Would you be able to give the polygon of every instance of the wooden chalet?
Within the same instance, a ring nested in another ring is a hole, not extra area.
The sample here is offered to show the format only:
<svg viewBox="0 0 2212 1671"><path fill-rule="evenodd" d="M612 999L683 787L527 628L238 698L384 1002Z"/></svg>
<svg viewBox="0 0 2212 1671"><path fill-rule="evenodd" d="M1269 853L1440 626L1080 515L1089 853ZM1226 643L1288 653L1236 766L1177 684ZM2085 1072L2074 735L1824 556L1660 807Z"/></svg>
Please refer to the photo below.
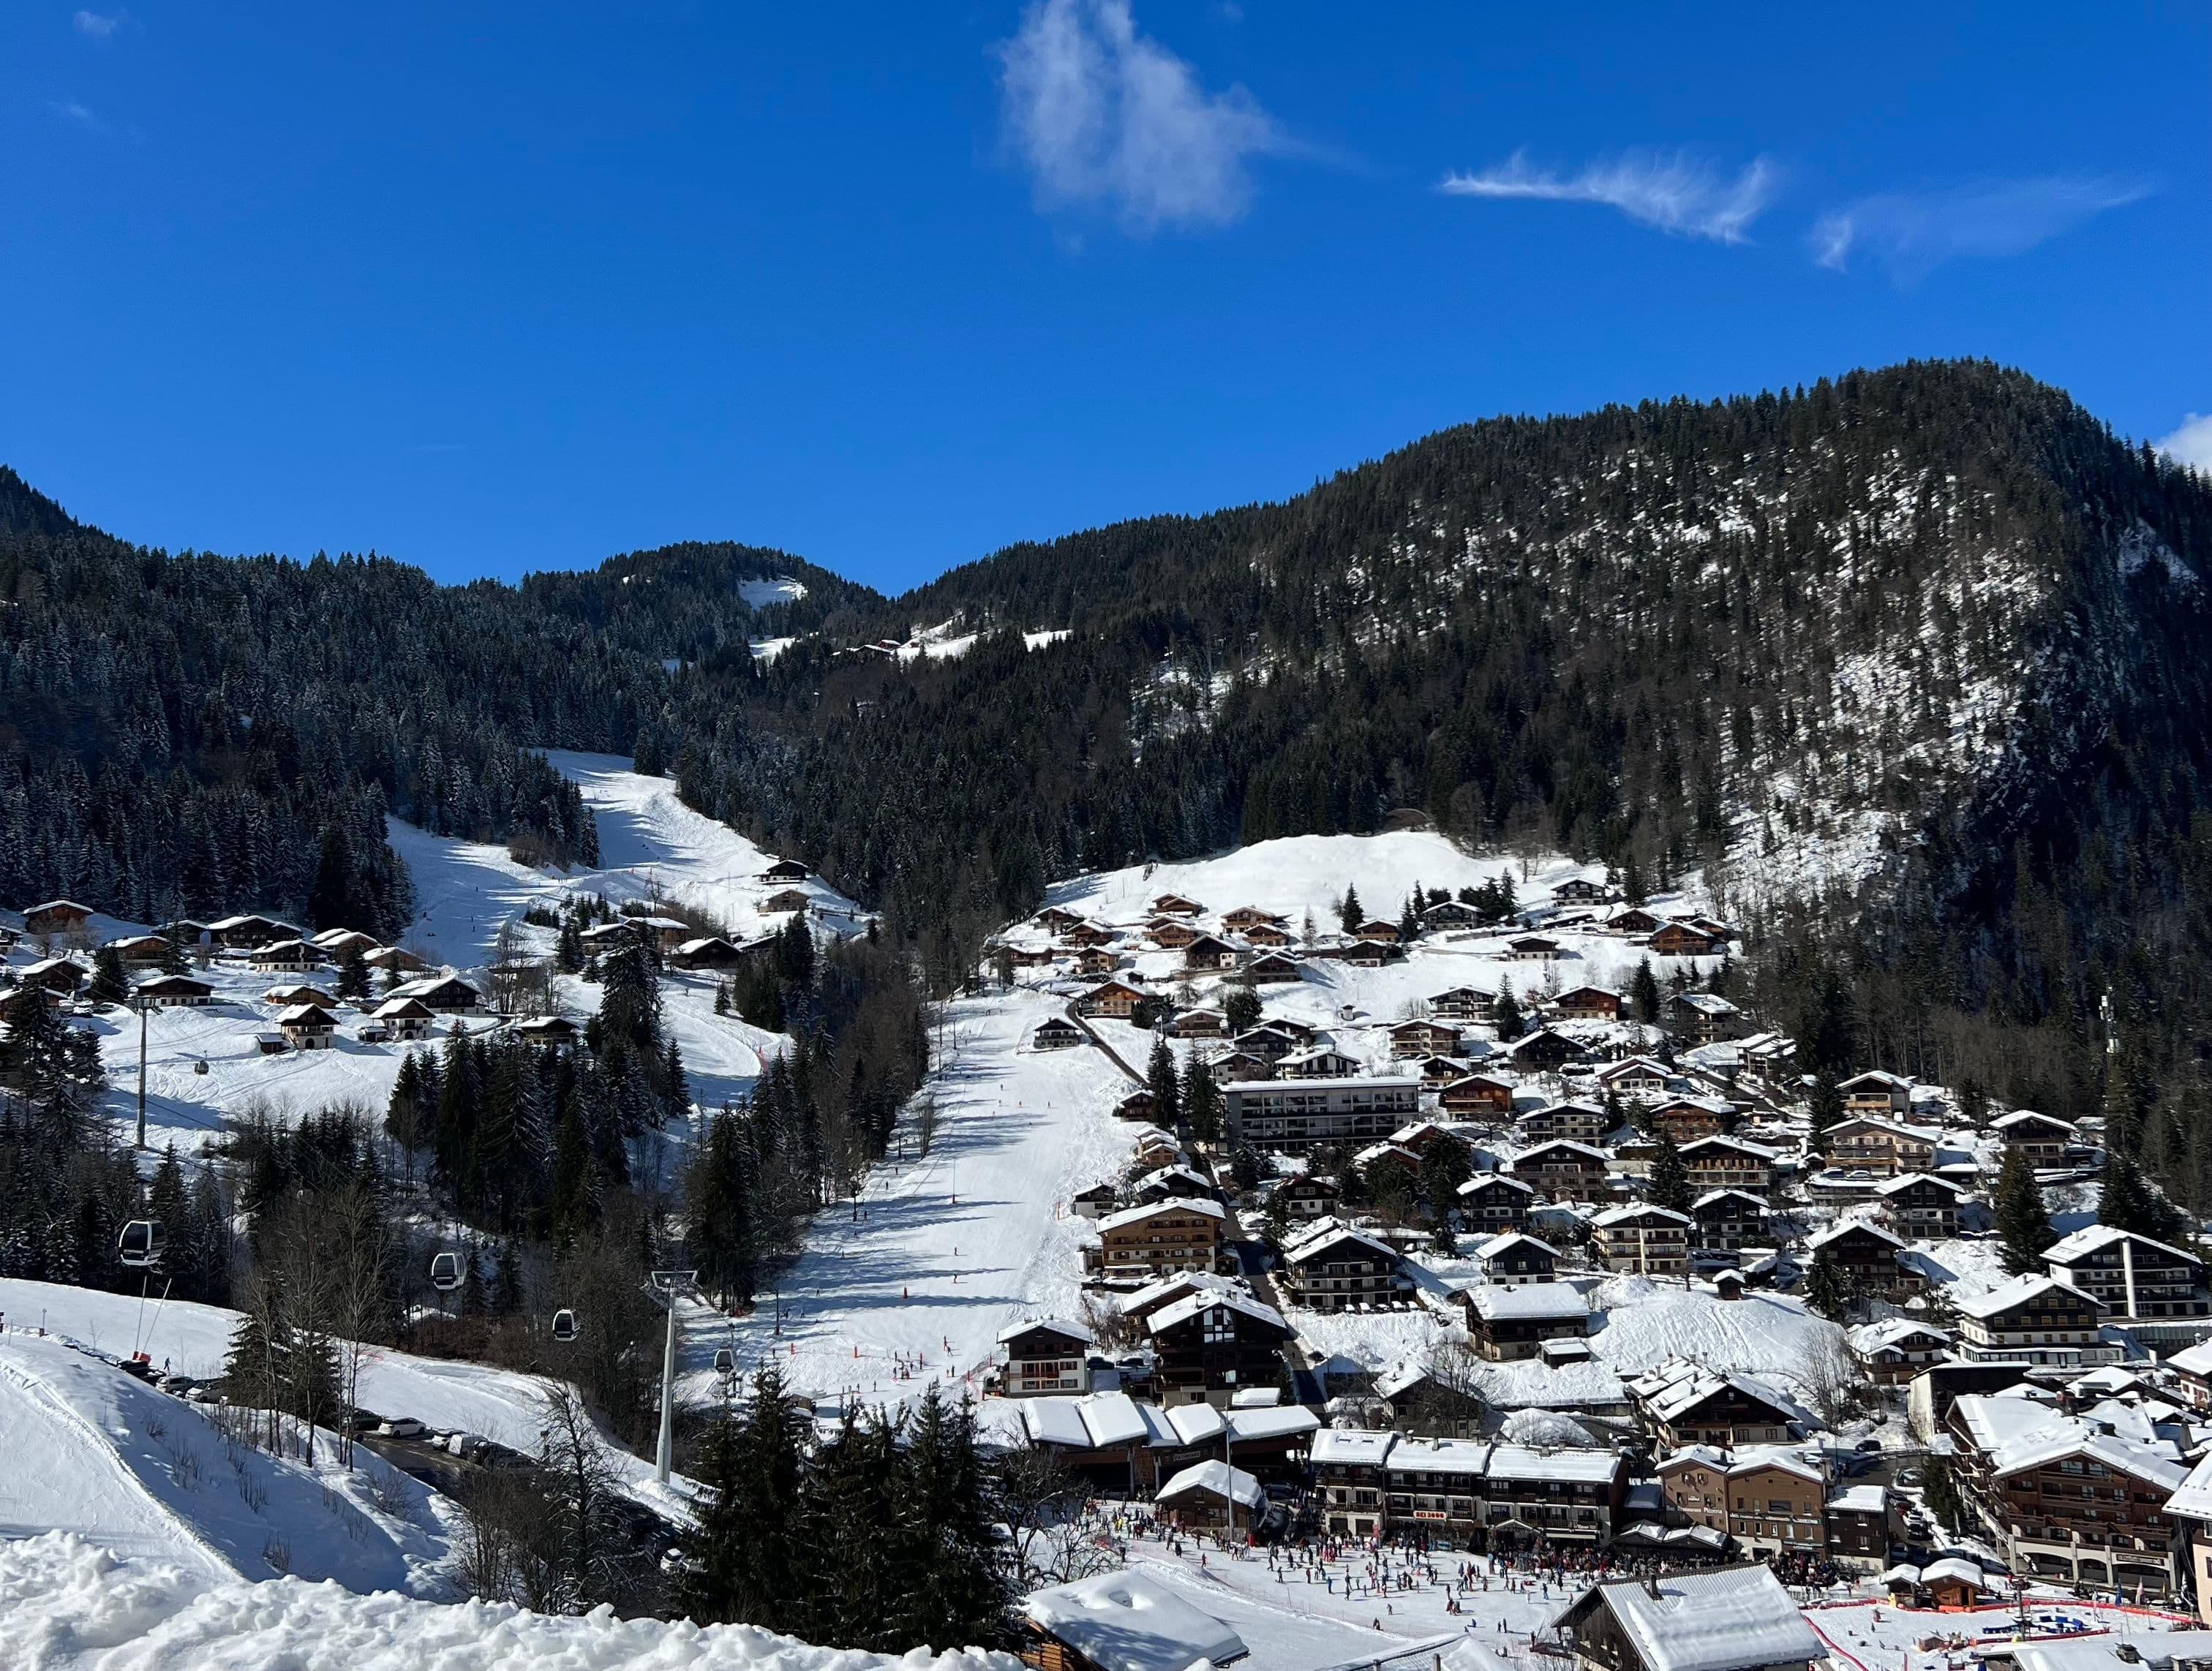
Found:
<svg viewBox="0 0 2212 1671"><path fill-rule="evenodd" d="M1646 943L1649 950L1657 955L1669 957L1700 957L1716 955L1726 951L1726 942L1717 940L1711 934L1686 922L1669 921L1650 934Z"/></svg>
<svg viewBox="0 0 2212 1671"><path fill-rule="evenodd" d="M332 1048L337 1026L334 1018L320 1006L309 1004L293 1006L280 1012L276 1018L276 1027L290 1047L300 1051Z"/></svg>
<svg viewBox="0 0 2212 1671"><path fill-rule="evenodd" d="M1698 1190L1733 1189L1764 1198L1775 1188L1779 1157L1776 1151L1742 1139L1716 1135L1698 1139L1682 1145L1680 1152L1692 1187Z"/></svg>
<svg viewBox="0 0 2212 1671"><path fill-rule="evenodd" d="M30 906L23 913L26 934L36 938L60 938L84 933L94 914L93 908L68 899L54 899Z"/></svg>
<svg viewBox="0 0 2212 1671"><path fill-rule="evenodd" d="M1128 1020L1149 994L1126 981L1110 980L1078 997L1074 1006L1078 1013L1086 1016Z"/></svg>
<svg viewBox="0 0 2212 1671"><path fill-rule="evenodd" d="M1512 1174L1552 1200L1603 1200L1612 1195L1607 1156L1601 1150L1579 1143L1557 1140L1523 1152L1511 1162Z"/></svg>
<svg viewBox="0 0 2212 1671"><path fill-rule="evenodd" d="M996 1339L1002 1361L999 1388L1003 1397L1018 1398L1056 1395L1080 1395L1089 1391L1088 1354L1095 1340L1090 1330L1080 1324L1054 1317L1016 1322L1000 1330Z"/></svg>
<svg viewBox="0 0 2212 1671"><path fill-rule="evenodd" d="M1054 1050L1077 1048L1086 1042L1086 1035L1071 1021L1058 1016L1052 1016L1041 1022L1032 1032L1030 1038L1032 1048L1040 1050Z"/></svg>
<svg viewBox="0 0 2212 1671"><path fill-rule="evenodd" d="M1340 1194L1339 1186L1331 1179L1305 1173L1287 1180L1277 1187L1274 1198L1283 1201L1286 1215L1293 1223L1315 1220L1334 1213Z"/></svg>
<svg viewBox="0 0 2212 1671"><path fill-rule="evenodd" d="M1664 1134L1682 1146L1706 1137L1723 1135L1734 1130L1737 1115L1733 1104L1716 1099L1680 1095L1652 1106L1647 1120L1653 1133Z"/></svg>
<svg viewBox="0 0 2212 1671"><path fill-rule="evenodd" d="M1215 1039L1226 1037L1226 1021L1219 1010L1200 1007L1178 1012L1169 1024L1168 1030L1171 1036L1180 1039Z"/></svg>
<svg viewBox="0 0 2212 1671"><path fill-rule="evenodd" d="M1445 1111L1457 1115L1509 1114L1513 1104L1513 1083L1490 1074L1473 1073L1444 1084L1437 1091L1439 1105Z"/></svg>
<svg viewBox="0 0 2212 1671"><path fill-rule="evenodd" d="M1587 985L1573 987L1561 993L1552 1004L1552 1013L1559 1019L1610 1022L1620 1020L1624 1001L1620 993L1604 987Z"/></svg>
<svg viewBox="0 0 2212 1671"><path fill-rule="evenodd" d="M1471 1233L1495 1234L1520 1230L1527 1222L1528 1210L1536 1193L1534 1184L1522 1178L1496 1171L1476 1174L1460 1185L1456 1193L1458 1212L1463 1227Z"/></svg>
<svg viewBox="0 0 2212 1671"><path fill-rule="evenodd" d="M2024 1152L2032 1165L2039 1169L2057 1169L2066 1164L2069 1151L2077 1147L2081 1141L2078 1127L2069 1122L2032 1110L2022 1109L2011 1112L1990 1122L1990 1130L2001 1139L2007 1151Z"/></svg>
<svg viewBox="0 0 2212 1671"><path fill-rule="evenodd" d="M1304 980L1305 970L1298 960L1280 951L1270 951L1253 959L1243 970L1243 980L1254 986L1294 983Z"/></svg>
<svg viewBox="0 0 2212 1671"><path fill-rule="evenodd" d="M1686 1272L1692 1227L1690 1216L1650 1203L1639 1201L1599 1213L1592 1221L1594 1254L1601 1263L1616 1273L1677 1277Z"/></svg>
<svg viewBox="0 0 2212 1671"><path fill-rule="evenodd" d="M1966 1193L1952 1182L1929 1173L1908 1173L1892 1178L1877 1188L1873 1194L1891 1231L1905 1241L1950 1239L1959 1234L1961 1209Z"/></svg>
<svg viewBox="0 0 2212 1671"><path fill-rule="evenodd" d="M1510 1046L1507 1052L1517 1069L1526 1072L1553 1072L1571 1062L1583 1060L1587 1054L1582 1044L1548 1027L1529 1033Z"/></svg>
<svg viewBox="0 0 2212 1671"><path fill-rule="evenodd" d="M1814 1260L1826 1259L1840 1271L1854 1299L1898 1299L1923 1289L1926 1279L1903 1259L1905 1245L1887 1230L1868 1221L1854 1220L1836 1224L1808 1238L1807 1249Z"/></svg>
<svg viewBox="0 0 2212 1671"><path fill-rule="evenodd" d="M1509 939L1501 956L1507 962L1547 962L1557 958L1562 954L1559 942L1547 937L1528 935Z"/></svg>
<svg viewBox="0 0 2212 1671"><path fill-rule="evenodd" d="M1516 1361L1536 1357L1546 1341L1561 1339L1583 1339L1589 1333L1589 1303L1581 1291L1571 1284L1538 1281L1510 1285L1482 1285L1461 1291L1457 1297L1465 1312L1470 1340L1483 1357L1492 1361Z"/></svg>
<svg viewBox="0 0 2212 1671"><path fill-rule="evenodd" d="M1472 1256L1486 1285L1510 1286L1551 1283L1556 1273L1558 1250L1538 1238L1517 1230L1510 1230L1490 1237L1475 1246Z"/></svg>
<svg viewBox="0 0 2212 1671"><path fill-rule="evenodd" d="M1222 927L1232 934L1247 935L1261 927L1279 928L1286 920L1281 915L1267 912L1249 904L1233 908L1220 918Z"/></svg>
<svg viewBox="0 0 2212 1671"><path fill-rule="evenodd" d="M1768 1211L1765 1201L1759 1196L1737 1188L1723 1187L1708 1189L1693 1200L1690 1210L1692 1246L1705 1251L1737 1251L1749 1246L1764 1245L1769 1239Z"/></svg>
<svg viewBox="0 0 2212 1671"><path fill-rule="evenodd" d="M1454 1024L1417 1019L1393 1024L1388 1030L1393 1059L1406 1060L1436 1054L1452 1055L1459 1050L1461 1040L1460 1029Z"/></svg>
<svg viewBox="0 0 2212 1671"><path fill-rule="evenodd" d="M133 989L134 1002L156 1009L205 1006L213 1001L214 989L209 982L185 975L158 975L138 981Z"/></svg>
<svg viewBox="0 0 2212 1671"><path fill-rule="evenodd" d="M1277 1385L1284 1370L1283 1352L1294 1334L1278 1311L1248 1296L1226 1290L1200 1291L1156 1309L1145 1320L1148 1340L1157 1358L1156 1378L1163 1406L1204 1402L1226 1408L1239 1389Z"/></svg>
<svg viewBox="0 0 2212 1671"><path fill-rule="evenodd" d="M1231 941L1212 934L1200 934L1183 948L1184 967L1193 970L1221 971L1236 969L1243 964L1247 956L1245 950Z"/></svg>
<svg viewBox="0 0 2212 1671"><path fill-rule="evenodd" d="M397 997L387 1000L374 1012L370 1020L386 1028L390 1036L398 1042L430 1038L436 1026L437 1016L416 998Z"/></svg>
<svg viewBox="0 0 2212 1671"><path fill-rule="evenodd" d="M1153 914L1176 916L1195 916L1202 914L1204 908L1200 902L1178 894L1168 893L1155 897L1151 903L1151 909Z"/></svg>
<svg viewBox="0 0 2212 1671"><path fill-rule="evenodd" d="M171 943L158 934L145 934L121 938L107 942L102 949L112 951L125 966L144 967L158 965L167 959L172 951Z"/></svg>
<svg viewBox="0 0 2212 1671"><path fill-rule="evenodd" d="M1460 987L1438 993L1428 1000L1431 1018L1440 1021L1487 1022L1492 1016L1495 1001L1494 995L1471 987Z"/></svg>

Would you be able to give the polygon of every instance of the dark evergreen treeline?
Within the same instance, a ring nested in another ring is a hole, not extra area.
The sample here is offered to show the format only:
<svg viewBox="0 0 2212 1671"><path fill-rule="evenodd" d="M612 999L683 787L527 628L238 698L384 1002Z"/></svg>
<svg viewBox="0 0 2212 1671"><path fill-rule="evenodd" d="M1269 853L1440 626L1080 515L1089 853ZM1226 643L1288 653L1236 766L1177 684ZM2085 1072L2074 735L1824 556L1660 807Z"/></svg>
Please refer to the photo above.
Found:
<svg viewBox="0 0 2212 1671"><path fill-rule="evenodd" d="M695 1475L715 1492L690 1542L680 1603L695 1620L750 1623L821 1644L900 1653L919 1647L994 1646L1009 1642L1014 1599L1010 1561L998 1530L991 1472L980 1451L969 1406L948 1406L932 1388L908 1416L852 1415L828 1443L812 1444L811 1413L788 1397L773 1366L759 1372L742 1407L729 1413L708 1432Z"/></svg>

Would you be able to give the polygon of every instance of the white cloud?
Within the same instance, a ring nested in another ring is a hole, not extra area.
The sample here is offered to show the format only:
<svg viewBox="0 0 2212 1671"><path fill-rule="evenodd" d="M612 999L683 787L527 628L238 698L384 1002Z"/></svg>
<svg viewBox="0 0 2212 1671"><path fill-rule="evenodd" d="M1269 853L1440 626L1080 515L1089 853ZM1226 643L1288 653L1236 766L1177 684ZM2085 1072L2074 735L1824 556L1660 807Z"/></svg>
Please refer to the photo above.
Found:
<svg viewBox="0 0 2212 1671"><path fill-rule="evenodd" d="M108 131L107 125L90 108L75 100L49 101L49 108L55 115L94 131L104 134Z"/></svg>
<svg viewBox="0 0 2212 1671"><path fill-rule="evenodd" d="M2212 416L2191 412L2178 428L2154 443L2156 451L2212 478Z"/></svg>
<svg viewBox="0 0 2212 1671"><path fill-rule="evenodd" d="M2052 176L2027 179L1985 181L1924 193L1893 193L1869 197L1822 216L1811 233L1811 249L1817 264L1841 272L1863 256L1879 261L1901 283L1913 283L1948 260L1967 257L1996 258L2021 253L2097 215L2148 196L2152 187L2139 182L2101 177Z"/></svg>
<svg viewBox="0 0 2212 1671"><path fill-rule="evenodd" d="M121 11L112 15L104 15L88 9L79 9L75 13L73 21L77 32L96 41L105 42L112 39L125 22L127 14Z"/></svg>
<svg viewBox="0 0 2212 1671"><path fill-rule="evenodd" d="M1765 157L1757 158L1732 180L1682 155L1634 151L1568 175L1537 169L1518 151L1507 162L1477 173L1449 173L1437 188L1447 194L1490 198L1597 204L1614 208L1633 220L1672 234L1733 244L1745 242L1748 227L1773 200L1781 185L1780 170Z"/></svg>
<svg viewBox="0 0 2212 1671"><path fill-rule="evenodd" d="M1089 204L1109 208L1133 232L1226 224L1242 216L1250 201L1249 158L1291 149L1279 126L1241 86L1211 94L1200 84L1193 65L1137 31L1127 0L1039 0L1024 13L1017 35L999 46L1006 140L1033 173L1039 205L1048 208Z"/></svg>

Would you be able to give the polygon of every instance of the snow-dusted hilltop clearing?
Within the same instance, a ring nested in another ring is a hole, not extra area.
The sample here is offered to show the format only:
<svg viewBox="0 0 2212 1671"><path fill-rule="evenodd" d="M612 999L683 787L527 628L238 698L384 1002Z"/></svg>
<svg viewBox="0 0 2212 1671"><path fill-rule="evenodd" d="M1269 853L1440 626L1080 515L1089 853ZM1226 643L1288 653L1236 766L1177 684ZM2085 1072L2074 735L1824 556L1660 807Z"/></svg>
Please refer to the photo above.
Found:
<svg viewBox="0 0 2212 1671"><path fill-rule="evenodd" d="M545 757L562 775L578 785L597 823L601 868L559 872L519 864L502 846L447 841L395 820L388 827L391 842L408 865L417 890L418 916L401 942L428 958L465 971L486 962L501 923L536 903L550 903L568 893L599 893L616 905L660 896L697 908L716 917L740 938L750 939L781 927L787 916L763 909L769 896L794 887L831 930L865 921L857 907L816 878L769 885L760 878L779 859L727 827L683 805L672 779L638 774L624 757L554 751Z"/></svg>
<svg viewBox="0 0 2212 1671"><path fill-rule="evenodd" d="M11 1666L31 1671L203 1671L211 1668L286 1668L288 1671L414 1671L447 1666L484 1671L1019 1671L1012 1656L974 1650L939 1653L920 1649L902 1656L817 1648L748 1626L698 1626L647 1619L617 1620L606 1608L581 1618L537 1615L507 1605L436 1606L388 1592L366 1595L292 1579L262 1584L214 1580L179 1565L150 1560L124 1560L65 1532L0 1545L0 1633Z"/></svg>
<svg viewBox="0 0 2212 1671"><path fill-rule="evenodd" d="M393 818L387 836L415 880L419 913L400 943L430 964L477 977L492 959L502 925L514 924L517 951L533 957L550 953L553 933L521 923L523 914L571 894L600 894L614 905L662 898L708 913L742 941L774 932L789 921L788 910L767 910L771 896L799 895L821 933L857 933L866 915L816 878L768 883L761 878L778 857L680 803L672 780L636 774L623 757L556 753L551 762L580 787L597 820L603 863L598 870L538 868L516 861L504 846L441 837ZM222 962L200 973L216 988L212 1005L160 1011L148 1026L148 1117L154 1141L195 1149L220 1133L225 1121L258 1107L284 1119L344 1103L381 1112L408 1046L360 1041L356 1017L345 1012L331 1048L265 1054L260 1042L282 1006L264 1000L266 991L297 979L329 981L329 969L306 977L254 973L242 964ZM714 977L671 971L664 980L665 1025L682 1049L696 1100L706 1108L743 1098L761 1072L763 1053L781 1050L785 1037L713 1012ZM140 1035L136 1018L118 1010L84 1023L99 1037L112 1091L110 1109L134 1118ZM597 1006L597 989L565 977L556 986L559 1008L579 1022ZM94 919L99 939L143 931L143 926ZM38 954L27 945L14 958L20 964Z"/></svg>

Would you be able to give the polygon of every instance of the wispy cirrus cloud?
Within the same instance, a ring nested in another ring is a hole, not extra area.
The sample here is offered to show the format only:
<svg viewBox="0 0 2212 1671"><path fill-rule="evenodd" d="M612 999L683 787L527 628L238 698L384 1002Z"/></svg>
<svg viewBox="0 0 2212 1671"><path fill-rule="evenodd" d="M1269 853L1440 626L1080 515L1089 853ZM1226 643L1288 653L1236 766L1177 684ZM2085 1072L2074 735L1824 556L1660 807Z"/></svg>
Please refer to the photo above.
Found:
<svg viewBox="0 0 2212 1671"><path fill-rule="evenodd" d="M2140 200L2155 189L2147 182L2104 176L2063 174L2027 179L1987 180L1929 191L1887 193L1863 197L1821 216L1812 230L1809 246L1818 264L1841 272L1863 259L1879 263L1899 283L1914 284L1946 262L1962 258L1999 258L2021 253L2106 211Z"/></svg>
<svg viewBox="0 0 2212 1671"><path fill-rule="evenodd" d="M1271 116L1240 86L1209 92L1192 64L1137 29L1128 0L1041 0L1026 9L1016 36L999 45L1005 138L1031 173L1040 207L1096 206L1109 209L1132 233L1224 225L1245 214L1252 195L1249 161L1297 149Z"/></svg>
<svg viewBox="0 0 2212 1671"><path fill-rule="evenodd" d="M1637 150L1590 164L1575 174L1542 169L1531 165L1525 152L1516 151L1506 162L1480 172L1448 173L1437 188L1444 194L1483 198L1591 204L1611 207L1638 222L1671 234L1734 245L1747 241L1748 228L1779 195L1782 170L1768 158L1759 157L1732 178L1684 154Z"/></svg>
<svg viewBox="0 0 2212 1671"><path fill-rule="evenodd" d="M104 14L88 9L79 9L74 14L73 25L78 33L95 41L104 44L112 39L128 20L128 13L121 9L112 14Z"/></svg>
<svg viewBox="0 0 2212 1671"><path fill-rule="evenodd" d="M2190 412L2178 428L2154 443L2156 451L2212 478L2212 416Z"/></svg>
<svg viewBox="0 0 2212 1671"><path fill-rule="evenodd" d="M48 105L49 111L60 118L94 132L106 135L111 131L108 125L93 110L77 100L49 100Z"/></svg>

